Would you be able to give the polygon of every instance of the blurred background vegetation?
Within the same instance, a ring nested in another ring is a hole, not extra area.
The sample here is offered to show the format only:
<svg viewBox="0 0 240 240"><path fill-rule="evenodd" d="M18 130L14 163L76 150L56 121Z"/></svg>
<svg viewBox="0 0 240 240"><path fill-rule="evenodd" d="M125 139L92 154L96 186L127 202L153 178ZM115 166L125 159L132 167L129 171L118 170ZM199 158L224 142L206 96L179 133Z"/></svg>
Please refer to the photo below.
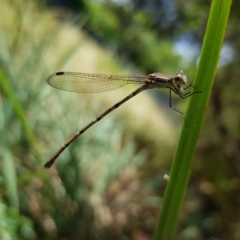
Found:
<svg viewBox="0 0 240 240"><path fill-rule="evenodd" d="M188 81L193 82L210 6L210 1L187 2L182 0L171 1L117 0L86 1L82 0L63 1L17 0L1 0L0 11L0 160L1 166L0 182L1 186L0 205L0 239L151 239L159 211L166 183L162 176L169 173L174 152L184 117L168 108L168 91L151 90L136 97L112 113L83 135L62 154L55 165L49 170L43 169L43 165L68 138L103 111L134 90L133 85L109 93L89 94L77 94L59 91L47 85L46 78L55 71L71 71L118 74L122 73L145 74L156 72L171 74L182 68L188 76ZM214 87L199 140L191 175L191 179L179 218L179 224L176 234L176 239L240 239L240 99L239 95L240 83L239 57L240 57L239 1L234 1L231 12ZM187 100L177 101L177 97L173 99L175 106L183 112L187 105Z"/></svg>

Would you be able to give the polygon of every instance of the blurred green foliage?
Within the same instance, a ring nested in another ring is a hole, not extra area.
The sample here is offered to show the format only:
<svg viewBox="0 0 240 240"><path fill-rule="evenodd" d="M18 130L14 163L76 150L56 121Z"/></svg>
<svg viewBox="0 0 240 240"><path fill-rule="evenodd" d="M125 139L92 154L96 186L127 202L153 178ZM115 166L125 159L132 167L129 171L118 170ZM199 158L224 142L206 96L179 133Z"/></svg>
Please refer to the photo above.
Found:
<svg viewBox="0 0 240 240"><path fill-rule="evenodd" d="M133 111L143 107L147 100L138 103L143 96L138 98L130 115L141 117L133 119L119 110L110 115L76 141L59 159L54 167L48 171L42 169L44 162L76 131L118 100L117 90L108 102L106 94L95 96L72 94L51 89L46 83L47 77L53 72L63 70L83 70L102 73L128 71L120 69L119 62L129 70L146 74L153 71L158 71L170 74L181 68L193 78L196 67L197 56L191 63L179 56L172 45L182 36L190 35L191 45L199 47L202 41L209 10L209 1L192 2L176 1L172 14L178 13L176 18L168 22L164 13L168 11L158 5L160 1L152 1L152 8L146 9L147 1L131 1L131 5L118 5L108 1L75 1L74 12L79 12L79 18L66 8L58 9L46 9L45 2L16 0L12 1L1 0L0 19L0 66L1 70L0 101L0 115L1 209L0 239L151 239L165 187L165 183L159 172L166 173L176 145L178 130L182 119L174 113L162 117L160 110L149 104L140 116ZM217 75L203 129L199 141L189 187L179 221L180 225L177 233L178 239L238 239L240 234L239 229L239 174L240 118L238 90L239 86L239 2L234 0L227 32L226 44L233 53L232 60L219 66ZM161 133L167 130L170 125L173 129L168 136ZM167 116L167 123L163 121Z"/></svg>
<svg viewBox="0 0 240 240"><path fill-rule="evenodd" d="M88 5L87 12L88 16L94 16L89 18L83 28L92 36L99 40L103 45L107 45L112 47L120 57L124 57L135 64L138 68L147 73L156 71L156 69L167 72L171 72L173 66L177 66L177 64L180 60L179 54L174 54L172 44L168 36L159 38L157 32L151 30L148 25L150 21L149 16L145 13L136 11L133 15L132 12L122 7L119 7L113 4L97 4L93 3Z"/></svg>

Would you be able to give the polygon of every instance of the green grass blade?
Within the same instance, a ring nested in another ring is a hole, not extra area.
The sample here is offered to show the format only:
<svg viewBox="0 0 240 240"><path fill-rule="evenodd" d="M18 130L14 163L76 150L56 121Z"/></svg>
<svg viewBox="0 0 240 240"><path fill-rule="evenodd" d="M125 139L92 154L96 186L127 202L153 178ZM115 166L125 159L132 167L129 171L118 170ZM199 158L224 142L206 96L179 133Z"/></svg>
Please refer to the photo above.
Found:
<svg viewBox="0 0 240 240"><path fill-rule="evenodd" d="M6 147L1 147L0 150L1 150L0 157L2 158L3 162L3 174L8 195L9 203L10 201L10 206L15 208L18 212L19 208L19 199L17 182L17 178L16 169L13 156Z"/></svg>
<svg viewBox="0 0 240 240"><path fill-rule="evenodd" d="M167 186L161 211L156 227L154 235L154 240L160 239L167 240L172 239L177 221L177 217L182 203L186 188L190 172L191 164L194 154L199 134L210 95L221 49L223 41L231 4L231 0L213 0L211 8L207 27L201 54L194 87L194 91L199 91L203 92L192 96L189 105L184 122L180 138L170 174L170 179Z"/></svg>
<svg viewBox="0 0 240 240"><path fill-rule="evenodd" d="M28 139L31 142L35 142L35 137L33 132L29 124L28 123L27 116L26 118L25 112L17 97L9 83L9 82L4 73L2 69L0 67L0 90L6 97L11 103L13 110L15 114L18 118L20 121Z"/></svg>

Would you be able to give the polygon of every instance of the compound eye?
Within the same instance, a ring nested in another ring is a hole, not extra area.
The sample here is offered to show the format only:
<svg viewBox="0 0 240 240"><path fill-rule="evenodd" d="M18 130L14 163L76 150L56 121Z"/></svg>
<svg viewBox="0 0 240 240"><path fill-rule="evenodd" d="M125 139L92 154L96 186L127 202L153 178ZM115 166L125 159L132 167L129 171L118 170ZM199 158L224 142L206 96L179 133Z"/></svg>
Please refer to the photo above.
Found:
<svg viewBox="0 0 240 240"><path fill-rule="evenodd" d="M186 76L181 69L180 71L176 72L175 79L175 81L181 84L186 84L187 80Z"/></svg>
<svg viewBox="0 0 240 240"><path fill-rule="evenodd" d="M176 71L176 76L179 76L180 77L184 75L183 71L181 70L177 72Z"/></svg>

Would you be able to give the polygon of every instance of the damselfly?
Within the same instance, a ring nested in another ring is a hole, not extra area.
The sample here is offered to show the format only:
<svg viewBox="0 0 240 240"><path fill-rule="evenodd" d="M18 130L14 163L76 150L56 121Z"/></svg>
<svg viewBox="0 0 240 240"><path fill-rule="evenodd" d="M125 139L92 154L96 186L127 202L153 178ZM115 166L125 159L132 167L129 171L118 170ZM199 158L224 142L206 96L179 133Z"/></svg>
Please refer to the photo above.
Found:
<svg viewBox="0 0 240 240"><path fill-rule="evenodd" d="M196 92L185 92L186 89L193 85L191 84L187 84L187 80L186 76L183 71L179 71L173 76L167 75L159 73L153 73L146 76L136 75L116 75L98 74L80 73L64 72L60 72L53 74L49 77L47 81L52 87L63 90L67 91L85 93L92 93L108 91L114 90L122 87L128 84L142 84L142 85L126 97L101 114L94 120L81 129L66 142L49 160L45 163L44 168L50 168L58 157L75 139L81 135L88 129L112 111L127 101L141 92L148 89L157 88L169 88L169 107L180 113L181 112L172 107L171 98L171 91L178 95L182 98L188 97ZM186 85L186 87L182 89L182 85Z"/></svg>

